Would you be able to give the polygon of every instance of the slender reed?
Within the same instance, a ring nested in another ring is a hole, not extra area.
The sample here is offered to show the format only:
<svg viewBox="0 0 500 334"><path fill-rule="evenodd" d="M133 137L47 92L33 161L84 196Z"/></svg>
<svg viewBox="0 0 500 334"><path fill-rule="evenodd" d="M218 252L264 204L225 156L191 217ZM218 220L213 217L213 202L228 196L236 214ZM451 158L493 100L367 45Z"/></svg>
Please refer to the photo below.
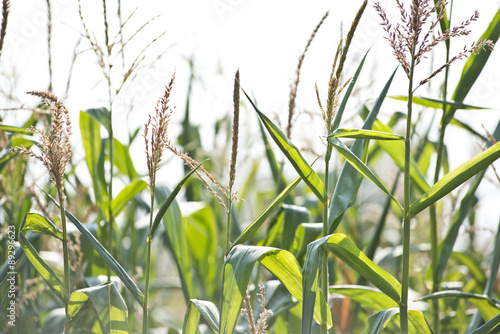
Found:
<svg viewBox="0 0 500 334"><path fill-rule="evenodd" d="M3 0L2 3L2 19L0 29L0 55L1 57L5 37L6 35L6 31L8 19L10 4L10 0Z"/></svg>
<svg viewBox="0 0 500 334"><path fill-rule="evenodd" d="M52 67L52 46L51 48L52 42L52 11L51 4L50 0L46 0L47 4L47 39L48 55L48 59L49 81L49 86L48 91L52 91L53 80Z"/></svg>
<svg viewBox="0 0 500 334"><path fill-rule="evenodd" d="M66 197L64 191L64 186L66 166L71 157L71 153L72 149L70 141L71 131L71 123L68 111L62 102L52 93L45 91L33 91L27 93L43 99L50 103L50 109L52 116L51 126L47 133L43 130L35 128L31 128L32 131L40 136L40 149L41 153L39 154L22 146L13 148L12 151L27 155L41 161L48 172L54 186L57 189L60 208L60 215L63 234L62 242L63 244L64 269L64 287L70 294L71 292L68 241L65 211L65 203ZM68 305L65 305L66 317L68 313ZM65 328L65 332L69 332L69 328Z"/></svg>
<svg viewBox="0 0 500 334"><path fill-rule="evenodd" d="M431 38L432 33L444 15L447 2L441 0L433 5L427 0L412 0L409 14L400 0L396 0L400 13L401 24L392 25L378 2L374 4L375 8L382 20L381 24L388 35L386 38L389 42L394 54L406 73L408 81L407 116L405 140L404 189L403 240L402 273L402 286L400 306L400 327L402 333L408 333L408 298L410 255L410 219L408 214L411 197L410 176L412 113L413 95L415 91L458 59L466 58L471 53L475 53L486 47L492 48L492 42L480 40L469 48L465 47L461 52L422 80L414 88L414 80L415 68L427 54L433 50L435 46L452 38L469 34L468 25L479 17L477 10L469 19L464 21L461 25L447 30L443 33L435 35ZM436 258L438 243L436 222L431 220L431 253ZM429 20L432 14L437 15L434 20ZM435 264L431 269L436 270Z"/></svg>
<svg viewBox="0 0 500 334"><path fill-rule="evenodd" d="M173 109L169 107L170 95L175 78L175 73L171 79L170 83L166 86L164 94L157 103L155 110L156 112L154 116L149 115L148 121L145 125L143 136L145 140L146 156L147 160L149 180L148 185L151 193L150 204L150 220L149 227L151 231L153 223L153 212L155 196L156 173L159 169L159 164L162 160L163 151L170 141L168 137L168 126ZM149 286L151 266L151 246L152 240L147 238L147 253L145 279L145 286L143 312L143 334L148 333L148 328Z"/></svg>
<svg viewBox="0 0 500 334"><path fill-rule="evenodd" d="M240 111L239 107L240 101L240 87L239 68L235 75L234 83L233 98L233 116L232 139L232 143L229 178L227 214L227 225L226 246L226 250L229 249L230 243L231 220L232 208L232 202L237 197L233 193L233 187L235 179L236 171L236 167L238 147L239 127L239 115Z"/></svg>

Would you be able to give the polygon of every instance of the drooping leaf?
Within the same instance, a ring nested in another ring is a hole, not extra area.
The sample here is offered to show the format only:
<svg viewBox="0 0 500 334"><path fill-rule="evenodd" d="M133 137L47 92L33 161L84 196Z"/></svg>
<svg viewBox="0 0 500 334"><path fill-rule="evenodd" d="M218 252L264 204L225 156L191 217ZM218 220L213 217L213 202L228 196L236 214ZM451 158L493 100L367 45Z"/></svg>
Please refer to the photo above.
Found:
<svg viewBox="0 0 500 334"><path fill-rule="evenodd" d="M285 156L311 190L322 203L326 203L327 199L325 196L325 189L323 183L319 177L304 158L298 149L286 136L281 129L278 128L269 118L259 111L253 102L246 93L247 92L243 91L255 110L258 114L267 131Z"/></svg>
<svg viewBox="0 0 500 334"><path fill-rule="evenodd" d="M475 109L473 110L487 109L487 108L469 105L463 103L459 101L448 101L440 100L424 97L416 97L414 96L412 100L413 104L419 105L427 108L442 109L444 104L445 104L458 110L463 109ZM390 98L401 101L407 101L409 97L405 96L390 96Z"/></svg>
<svg viewBox="0 0 500 334"><path fill-rule="evenodd" d="M335 138L328 138L328 140L347 161L360 173L371 181L377 186L384 192L393 199L393 200L402 210L402 206L399 202L371 170L348 148L339 140Z"/></svg>
<svg viewBox="0 0 500 334"><path fill-rule="evenodd" d="M390 319L399 314L400 310L399 308L391 308L376 313L371 315L363 333L364 334L374 334L383 333L383 329L388 323ZM415 310L408 310L408 316L410 327L415 333L422 334L433 334L421 311Z"/></svg>
<svg viewBox="0 0 500 334"><path fill-rule="evenodd" d="M471 334L486 334L491 333L492 330L496 328L497 328L500 323L500 314L499 314L487 322L482 326L473 331ZM496 333L499 331L497 330L494 332Z"/></svg>
<svg viewBox="0 0 500 334"><path fill-rule="evenodd" d="M215 334L219 331L219 321L220 315L216 305L211 302L202 300L190 299L188 307L184 318L183 327L183 333L188 334L196 334L198 331L198 327L201 315L205 321L210 327Z"/></svg>
<svg viewBox="0 0 500 334"><path fill-rule="evenodd" d="M94 108L86 110L86 113L93 117L96 120L108 131L109 134L111 126L110 121L109 112L107 108L101 107L103 108Z"/></svg>
<svg viewBox="0 0 500 334"><path fill-rule="evenodd" d="M113 201L111 206L114 217L118 216L128 203L136 196L147 187L147 182L140 180L133 181L123 189L120 192Z"/></svg>
<svg viewBox="0 0 500 334"><path fill-rule="evenodd" d="M96 329L96 324L92 321L88 321L95 317L98 327L100 333L112 334L129 333L128 320L128 311L127 306L114 283L106 283L101 285L95 286L74 291L71 295L68 307L68 314L69 320L68 327L73 326L79 329ZM93 317L88 317L91 312Z"/></svg>
<svg viewBox="0 0 500 334"><path fill-rule="evenodd" d="M493 162L500 157L500 142L482 152L447 174L435 184L423 195L417 200L410 205L409 214L410 218L414 216L443 197L448 194L457 187L482 170L487 167Z"/></svg>
<svg viewBox="0 0 500 334"><path fill-rule="evenodd" d="M335 285L329 287L329 292L343 295L367 307L372 309L377 312L386 309L395 308L399 305L392 299L378 289L366 286L356 285Z"/></svg>
<svg viewBox="0 0 500 334"><path fill-rule="evenodd" d="M138 178L138 175L134 166L133 161L130 155L129 151L129 147L121 143L118 139L114 138L113 145L114 145L113 152L113 161L119 172L129 177L129 181Z"/></svg>
<svg viewBox="0 0 500 334"><path fill-rule="evenodd" d="M67 305L69 298L69 291L67 291L59 277L39 254L25 235L31 231L51 236L56 238L62 241L62 231L53 223L47 218L35 213L27 213L22 222L19 230L18 239L26 257L27 257L33 266L55 294L59 298Z"/></svg>

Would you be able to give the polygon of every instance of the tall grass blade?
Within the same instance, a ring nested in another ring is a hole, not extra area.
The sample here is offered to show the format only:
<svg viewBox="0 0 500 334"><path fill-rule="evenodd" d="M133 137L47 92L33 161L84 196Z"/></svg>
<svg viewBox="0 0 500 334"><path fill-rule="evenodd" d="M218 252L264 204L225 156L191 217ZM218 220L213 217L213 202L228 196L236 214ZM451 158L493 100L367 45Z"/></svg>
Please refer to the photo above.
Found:
<svg viewBox="0 0 500 334"><path fill-rule="evenodd" d="M412 99L413 104L422 106L427 108L431 108L441 110L443 107L443 105L448 105L446 106L454 108L457 110L475 110L488 109L488 108L469 105L464 103L460 101L448 101L435 99L431 98L414 96ZM400 95L401 96L390 96L390 98L401 101L407 102L408 98L409 97Z"/></svg>
<svg viewBox="0 0 500 334"><path fill-rule="evenodd" d="M394 308L398 308L398 303L379 290L375 288L370 287L361 285L335 285L329 287L329 292L343 295L377 312L387 309Z"/></svg>
<svg viewBox="0 0 500 334"><path fill-rule="evenodd" d="M130 155L129 151L129 147L125 145L115 138L113 140L113 156L114 154L113 160L114 164L117 168L120 173L129 177L129 180L133 180L138 178L139 176L134 166L133 161Z"/></svg>
<svg viewBox="0 0 500 334"><path fill-rule="evenodd" d="M409 213L409 217L413 217L420 212L440 199L448 194L457 187L466 181L471 177L490 165L493 162L500 157L500 142L472 158L443 177L435 184L423 195L417 200L410 205Z"/></svg>
<svg viewBox="0 0 500 334"><path fill-rule="evenodd" d="M280 149L301 177L311 190L322 203L326 203L327 199L325 196L325 191L324 184L316 173L307 162L297 148L275 124L261 112L257 108L256 106L243 89L245 95L259 116L266 129Z"/></svg>
<svg viewBox="0 0 500 334"><path fill-rule="evenodd" d="M114 199L111 206L114 218L119 215L125 207L130 201L147 187L147 182L140 180L135 180L125 187L120 192Z"/></svg>
<svg viewBox="0 0 500 334"><path fill-rule="evenodd" d="M376 313L369 317L369 319L364 331L363 334L374 334L383 333L383 329L388 323L390 319L399 314L400 311L399 308L391 308ZM417 310L408 310L408 318L410 322L410 329L413 330L413 333L424 334L433 334L422 312Z"/></svg>
<svg viewBox="0 0 500 334"><path fill-rule="evenodd" d="M482 326L473 331L471 334L483 334L494 333L498 333L498 329L493 332L491 331L496 328L497 328L500 323L500 313L493 318L487 322Z"/></svg>
<svg viewBox="0 0 500 334"><path fill-rule="evenodd" d="M340 222L345 213L350 207L352 203L352 200L356 195L359 188L359 172L346 161L343 166L334 191L329 210L328 225L329 233L333 233ZM374 123L391 84L397 69L391 74L391 76L381 92L366 120L362 129L367 130L371 130ZM361 157L365 140L357 139L351 147L351 150L356 156Z"/></svg>

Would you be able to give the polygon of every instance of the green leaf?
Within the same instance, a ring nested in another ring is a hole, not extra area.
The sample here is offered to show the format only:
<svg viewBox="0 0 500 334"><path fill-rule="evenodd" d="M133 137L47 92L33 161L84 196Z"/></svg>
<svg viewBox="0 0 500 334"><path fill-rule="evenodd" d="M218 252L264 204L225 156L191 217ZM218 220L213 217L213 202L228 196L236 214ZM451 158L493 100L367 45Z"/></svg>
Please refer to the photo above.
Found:
<svg viewBox="0 0 500 334"><path fill-rule="evenodd" d="M157 213L155 220L159 217L162 218L163 224L168 242L167 244L171 252L177 266L185 300L187 304L194 294L193 270L193 262L189 250L190 246L188 242L187 233L187 227L178 204L174 198L162 214ZM170 190L165 187L156 186L155 194L156 200L158 204L162 203L162 209L171 196Z"/></svg>
<svg viewBox="0 0 500 334"><path fill-rule="evenodd" d="M182 188L182 187L190 177L194 173L198 170L205 161L201 163L187 174L185 176L177 185L169 195L167 199L164 201L155 217L152 227L149 233L147 241L148 243L152 242L152 238L154 237L155 232L159 225L163 217L170 206Z"/></svg>
<svg viewBox="0 0 500 334"><path fill-rule="evenodd" d="M348 148L338 139L329 137L328 140L346 160L364 176L374 183L376 185L384 192L393 199L396 204L402 209L403 209L401 205L398 201L386 187L382 183L374 173Z"/></svg>
<svg viewBox="0 0 500 334"><path fill-rule="evenodd" d="M113 217L117 217L128 203L143 190L147 187L147 182L140 180L134 180L130 184L120 191L120 192L112 202L112 207Z"/></svg>
<svg viewBox="0 0 500 334"><path fill-rule="evenodd" d="M2 124L0 124L0 131L4 131L16 134L29 135L33 135L33 132L28 129L20 127L13 126Z"/></svg>
<svg viewBox="0 0 500 334"><path fill-rule="evenodd" d="M381 311L374 314L369 317L368 322L364 330L363 334L376 334L381 332L385 327L391 318L399 313L399 308L392 308L386 309Z"/></svg>
<svg viewBox="0 0 500 334"><path fill-rule="evenodd" d="M99 326L99 333L114 334L129 333L128 320L128 313L127 306L114 283L107 283L102 285L86 288L75 291L71 294L70 301L68 307L68 314L69 320L68 327L72 326L80 329L85 328L91 330L96 327L93 321L88 321L94 317ZM89 317L89 312L94 314Z"/></svg>
<svg viewBox="0 0 500 334"><path fill-rule="evenodd" d="M404 153L405 147L404 142L396 141L380 141L376 143L392 158L392 159L401 170L404 170ZM410 163L411 164L410 173L410 177L413 183L418 189L422 193L426 192L430 187L425 178L418 167L417 163L416 163L412 157ZM376 130L388 133L392 133L391 128L377 120L373 127Z"/></svg>
<svg viewBox="0 0 500 334"><path fill-rule="evenodd" d="M450 101L440 100L424 97L416 97L414 96L412 100L413 104L419 105L424 107L436 109L442 109L445 103L448 107L452 107L457 110L464 109L472 109L476 110L485 109L489 109L482 107L474 106L465 104L459 101ZM406 96L390 96L390 98L401 101L407 101L408 97Z"/></svg>
<svg viewBox="0 0 500 334"><path fill-rule="evenodd" d="M221 325L220 333L232 333L235 327L238 316L240 312L240 306L244 297L252 270L257 260L280 280L282 284L286 287L290 294L300 301L302 300L302 277L300 267L297 261L293 255L287 251L269 247L249 246L240 245L233 248L226 258L224 266L224 276L222 306L220 327ZM318 323L322 321L319 311L322 307L327 308L325 301L317 297L316 303L312 303L311 314L314 313L314 317ZM329 311L327 315L328 318L323 320L330 328L332 324Z"/></svg>
<svg viewBox="0 0 500 334"><path fill-rule="evenodd" d="M269 216L271 214L282 204L284 200L297 185L302 180L299 176L283 190L264 210L241 234L233 243L233 245L242 244L255 234Z"/></svg>
<svg viewBox="0 0 500 334"><path fill-rule="evenodd" d="M109 134L110 132L111 127L110 120L110 114L107 108L101 107L103 108L97 108L87 109L86 113L91 116L101 124L105 127Z"/></svg>
<svg viewBox="0 0 500 334"><path fill-rule="evenodd" d="M27 213L24 218L20 226L18 238L24 253L33 266L55 294L60 299L66 304L68 304L69 298L69 292L67 291L59 277L39 254L34 247L26 237L26 234L31 231L55 237L60 240L62 240L62 231L47 218L35 213Z"/></svg>
<svg viewBox="0 0 500 334"><path fill-rule="evenodd" d="M336 285L329 287L329 292L343 295L367 307L372 309L377 312L385 309L394 308L398 307L398 303L379 290L371 287L358 285Z"/></svg>
<svg viewBox="0 0 500 334"><path fill-rule="evenodd" d="M330 204L328 222L328 227L329 233L332 233L340 223L345 213L352 205L360 185L361 180L358 172L350 163L345 162L343 166L334 191ZM367 130L371 130L374 123L382 105L393 79L397 69L391 74L391 76L382 90L367 118L362 129ZM359 158L362 154L365 144L365 140L360 139L356 139L351 147L351 151Z"/></svg>
<svg viewBox="0 0 500 334"><path fill-rule="evenodd" d="M124 145L114 137L113 146L114 144L113 152L114 164L117 168L119 172L123 174L128 176L130 180L135 180L133 179L139 178L135 168L131 157L129 151L129 147Z"/></svg>
<svg viewBox="0 0 500 334"><path fill-rule="evenodd" d="M328 137L329 142L331 142L332 138L347 138L364 139L387 140L404 140L404 136L391 133L370 130L356 129L338 129L333 132Z"/></svg>
<svg viewBox="0 0 500 334"><path fill-rule="evenodd" d="M327 236L310 243L307 250L306 259L303 272L303 293L304 297L303 306L303 323L302 332L306 334L310 333L311 317L312 311L311 306L318 289L318 283L321 264L325 255L324 249L329 251L335 255L359 274L364 277L399 305L401 289L401 284L392 276L374 263L363 253L343 234L338 233Z"/></svg>
<svg viewBox="0 0 500 334"><path fill-rule="evenodd" d="M500 314L499 314L487 322L482 326L473 331L471 334L485 334L489 333L494 329L500 324Z"/></svg>
<svg viewBox="0 0 500 334"><path fill-rule="evenodd" d="M281 244L280 248L288 250L292 247L296 232L297 228L303 223L307 223L310 217L310 213L308 209L304 207L300 206L284 204L283 207L283 212L280 218L284 220L283 229L281 235Z"/></svg>
<svg viewBox="0 0 500 334"><path fill-rule="evenodd" d="M275 124L261 112L257 108L253 102L243 89L244 93L259 116L266 129L280 149L307 185L322 203L327 203L327 197L325 197L325 189L322 181L316 173L307 162L297 148Z"/></svg>
<svg viewBox="0 0 500 334"><path fill-rule="evenodd" d="M500 314L500 306L497 302L490 298L486 295L481 295L472 293L468 293L459 291L441 291L420 298L420 300L424 301L436 299L457 299L461 298L466 299L477 307L483 318L486 322L491 320L496 316Z"/></svg>
<svg viewBox="0 0 500 334"><path fill-rule="evenodd" d="M200 314L215 334L219 331L219 320L220 316L219 311L216 306L212 302L194 299L190 299L188 307L184 319L183 325L183 329L182 333L189 334L196 334L198 331L198 327L200 318Z"/></svg>
<svg viewBox="0 0 500 334"><path fill-rule="evenodd" d="M421 197L410 205L409 214L409 218L414 216L446 195L473 176L478 173L500 157L500 142L499 142L466 162L449 173L442 178L435 184Z"/></svg>

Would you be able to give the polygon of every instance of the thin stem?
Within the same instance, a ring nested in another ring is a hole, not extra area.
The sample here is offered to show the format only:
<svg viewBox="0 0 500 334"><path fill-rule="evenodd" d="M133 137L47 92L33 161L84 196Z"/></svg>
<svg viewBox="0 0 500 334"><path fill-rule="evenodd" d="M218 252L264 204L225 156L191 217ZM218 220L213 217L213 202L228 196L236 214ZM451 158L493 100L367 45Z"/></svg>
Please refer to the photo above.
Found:
<svg viewBox="0 0 500 334"><path fill-rule="evenodd" d="M62 231L63 229L63 241L62 239L63 246L64 268L64 285L69 294L71 292L70 277L69 256L67 231L66 220L64 202L64 195L60 188L58 190L58 195L60 208ZM66 324L68 324L68 304L66 304L65 307L66 320ZM69 333L71 328L65 328L65 333Z"/></svg>
<svg viewBox="0 0 500 334"><path fill-rule="evenodd" d="M232 186L230 186L229 189L228 198L227 217L227 222L226 241L226 251L228 250L230 246L231 224L232 216L231 218L232 204Z"/></svg>
<svg viewBox="0 0 500 334"><path fill-rule="evenodd" d="M321 281L321 291L328 305L328 297L329 293L328 288L328 252L325 248L325 253L323 257L322 267L321 274L322 272ZM328 234L328 200L323 205L323 238ZM325 196L328 196L329 170L329 159L325 158L325 175L324 179L325 185ZM324 334L328 333L327 323L323 322L321 324L321 333ZM329 157L329 154L326 155Z"/></svg>
<svg viewBox="0 0 500 334"><path fill-rule="evenodd" d="M143 307L143 329L142 333L147 334L149 326L148 322L149 300L149 284L150 280L151 258L151 250L152 240L148 236L147 241L147 252L145 280L145 288L144 295L145 295ZM150 206L151 208L150 213L150 217L149 230L151 230L153 223L153 213L155 194L154 185L155 187L155 178L156 172L154 172L154 179L150 181L152 185L151 194L151 201Z"/></svg>

